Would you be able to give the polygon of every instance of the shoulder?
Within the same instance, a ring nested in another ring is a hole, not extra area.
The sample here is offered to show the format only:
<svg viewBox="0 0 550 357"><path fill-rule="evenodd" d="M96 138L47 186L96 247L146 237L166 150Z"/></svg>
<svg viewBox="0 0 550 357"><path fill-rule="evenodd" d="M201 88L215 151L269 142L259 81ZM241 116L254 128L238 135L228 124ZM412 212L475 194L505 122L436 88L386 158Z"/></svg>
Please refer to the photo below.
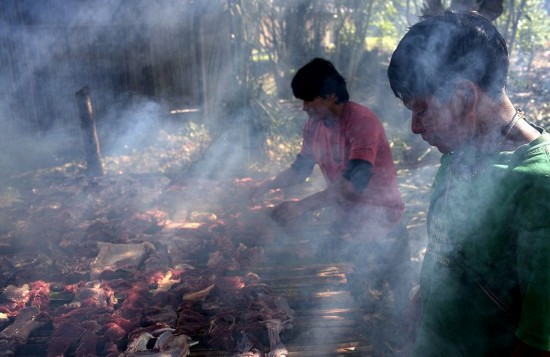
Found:
<svg viewBox="0 0 550 357"><path fill-rule="evenodd" d="M347 116L353 118L368 118L378 120L378 119L375 113L368 107L364 105L359 104L351 101L346 104L346 106L344 110L344 116Z"/></svg>
<svg viewBox="0 0 550 357"><path fill-rule="evenodd" d="M518 148L514 153L513 165L512 169L515 173L532 176L542 176L546 179L550 178L550 135L543 128L537 128L541 133L541 135L530 143Z"/></svg>
<svg viewBox="0 0 550 357"><path fill-rule="evenodd" d="M513 160L510 167L511 171L510 181L508 183L508 192L513 195L519 214L523 217L522 224L528 228L526 230L535 231L543 227L550 230L550 221L547 216L550 209L550 135L542 129L541 136L532 142L521 147L513 153Z"/></svg>
<svg viewBox="0 0 550 357"><path fill-rule="evenodd" d="M383 127L379 119L373 111L369 108L363 105L353 102L348 102L345 108L342 117L343 124L349 127L349 126L366 125L370 127Z"/></svg>

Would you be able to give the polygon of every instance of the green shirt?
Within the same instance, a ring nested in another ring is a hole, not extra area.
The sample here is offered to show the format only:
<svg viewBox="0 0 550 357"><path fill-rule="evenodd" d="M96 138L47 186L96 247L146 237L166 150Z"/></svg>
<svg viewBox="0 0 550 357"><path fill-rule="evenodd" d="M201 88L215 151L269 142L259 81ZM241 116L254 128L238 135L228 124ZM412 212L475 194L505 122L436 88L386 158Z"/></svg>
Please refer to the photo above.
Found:
<svg viewBox="0 0 550 357"><path fill-rule="evenodd" d="M481 156L469 151L441 156L441 165L433 183L428 220L428 246L421 272L422 319L417 336L415 355L420 357L437 356L502 356L512 354L515 336L530 345L539 349L550 350L550 135L540 128L542 136L512 152L503 152L490 156Z"/></svg>

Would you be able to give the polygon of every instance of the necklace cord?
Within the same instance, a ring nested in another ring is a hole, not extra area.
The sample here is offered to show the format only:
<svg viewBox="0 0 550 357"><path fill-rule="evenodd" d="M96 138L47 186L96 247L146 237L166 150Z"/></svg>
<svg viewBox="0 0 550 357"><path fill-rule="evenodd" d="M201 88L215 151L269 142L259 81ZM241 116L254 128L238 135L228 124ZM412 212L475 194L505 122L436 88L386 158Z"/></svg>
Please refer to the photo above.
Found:
<svg viewBox="0 0 550 357"><path fill-rule="evenodd" d="M507 125L503 131L504 136L504 140L508 137L510 133L517 123L523 116L523 111L522 113L521 109L516 108L516 110L513 117L512 118L511 122Z"/></svg>

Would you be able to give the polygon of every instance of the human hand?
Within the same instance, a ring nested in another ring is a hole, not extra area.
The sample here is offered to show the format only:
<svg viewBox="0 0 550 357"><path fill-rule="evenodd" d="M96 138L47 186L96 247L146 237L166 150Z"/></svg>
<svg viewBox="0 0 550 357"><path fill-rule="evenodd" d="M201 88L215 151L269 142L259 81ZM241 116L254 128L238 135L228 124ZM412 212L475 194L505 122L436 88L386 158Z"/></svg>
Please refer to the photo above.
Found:
<svg viewBox="0 0 550 357"><path fill-rule="evenodd" d="M306 213L303 206L299 200L295 200L293 201L285 201L276 206L272 210L271 215L272 219L280 225L285 226L289 224L293 220Z"/></svg>
<svg viewBox="0 0 550 357"><path fill-rule="evenodd" d="M269 180L250 182L247 186L247 197L250 202L256 202L260 200L271 188L270 186L272 180L267 179Z"/></svg>

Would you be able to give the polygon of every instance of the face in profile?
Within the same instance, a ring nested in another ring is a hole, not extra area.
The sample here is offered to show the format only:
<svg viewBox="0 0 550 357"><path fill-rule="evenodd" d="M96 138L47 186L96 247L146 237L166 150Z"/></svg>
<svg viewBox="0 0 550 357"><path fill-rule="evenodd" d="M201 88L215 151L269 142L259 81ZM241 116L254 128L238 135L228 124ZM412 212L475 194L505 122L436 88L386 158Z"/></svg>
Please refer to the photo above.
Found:
<svg viewBox="0 0 550 357"><path fill-rule="evenodd" d="M319 96L310 101L303 100L302 110L306 112L308 116L315 121L324 121L324 122L337 119L335 117L333 108L335 104L335 100L333 96L325 98Z"/></svg>
<svg viewBox="0 0 550 357"><path fill-rule="evenodd" d="M448 102L444 102L433 96L425 98L417 98L404 102L405 106L411 111L412 122L411 123L411 129L414 134L421 135L423 139L431 145L437 147L441 153L449 153L460 149L470 141L472 129L466 118L461 116L459 110L455 109L453 101Z"/></svg>

